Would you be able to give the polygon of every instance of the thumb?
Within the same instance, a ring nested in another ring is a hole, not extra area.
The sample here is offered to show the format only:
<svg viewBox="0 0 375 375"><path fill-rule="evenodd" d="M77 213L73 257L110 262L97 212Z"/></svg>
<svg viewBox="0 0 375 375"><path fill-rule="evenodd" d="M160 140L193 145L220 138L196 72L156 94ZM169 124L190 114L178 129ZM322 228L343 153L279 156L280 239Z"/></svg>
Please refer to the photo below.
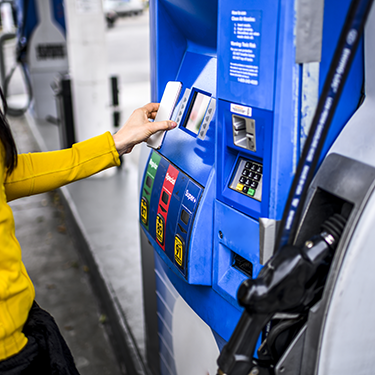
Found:
<svg viewBox="0 0 375 375"><path fill-rule="evenodd" d="M161 131L170 130L176 128L177 124L176 122L169 120L164 120L166 121L150 122L149 124L151 133L156 133L154 132Z"/></svg>

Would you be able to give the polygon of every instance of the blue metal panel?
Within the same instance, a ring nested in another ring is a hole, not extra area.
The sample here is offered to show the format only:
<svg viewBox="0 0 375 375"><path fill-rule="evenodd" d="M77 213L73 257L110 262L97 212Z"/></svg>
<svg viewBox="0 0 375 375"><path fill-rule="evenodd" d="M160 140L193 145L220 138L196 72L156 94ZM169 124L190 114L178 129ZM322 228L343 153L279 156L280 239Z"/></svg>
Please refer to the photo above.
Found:
<svg viewBox="0 0 375 375"><path fill-rule="evenodd" d="M294 2L290 1L282 1L280 9L279 31L277 39L278 44L275 75L276 75L274 98L274 105L271 153L269 164L269 177L270 181L269 192L268 213L266 217L276 220L281 219L286 199L300 154L300 144L299 140L300 130L301 92L301 84L300 80L301 70L301 66L295 63L295 47L294 43L295 21L295 15Z"/></svg>
<svg viewBox="0 0 375 375"><path fill-rule="evenodd" d="M154 182L152 202L158 204L164 177L170 162L179 170L178 182L180 194L172 198L167 224L168 239L165 253L155 241L155 225L150 225L146 234L155 250L157 274L162 273L201 319L207 323L218 338L228 339L241 313L236 301L237 288L248 276L234 266L234 259L240 257L252 264L254 277L260 272L259 249L259 218L280 219L299 157L301 129L302 66L295 63L295 1L247 0L155 0L150 3L152 54L152 100L159 100L168 81L179 80L183 85L180 103L185 89L191 89L190 102L195 92L201 92L216 99L216 114L212 119L205 138L201 139L181 125L189 114L187 105L179 128L167 133L164 143L160 151L163 161ZM325 152L358 105L363 81L363 51L359 51L348 79L342 99L325 147ZM337 1L325 0L322 58L319 79L323 82L350 0L345 0L337 7ZM235 172L244 159L262 167L262 195L255 199L244 192L231 186ZM256 149L248 148L233 138L233 114L255 122ZM186 243L188 251L180 269L174 257L173 239L176 234ZM188 208L184 193L195 185L201 192L194 208ZM171 338L163 334L163 369L169 368L174 355L165 344ZM159 315L164 324L170 324L170 313L160 306ZM184 224L181 216L184 205L187 212L194 214L194 220ZM155 221L157 208L150 208L150 223ZM160 295L168 294L164 286L158 284Z"/></svg>
<svg viewBox="0 0 375 375"><path fill-rule="evenodd" d="M181 0L162 0L163 5L165 6L166 12L170 14L172 19L176 21L176 25L186 40L198 46L204 46L204 51L207 52L216 50L217 10L217 0L207 0L203 2L200 0L193 0L189 1Z"/></svg>
<svg viewBox="0 0 375 375"><path fill-rule="evenodd" d="M169 198L170 202L164 231L165 235L165 251L156 241L157 236L156 229L156 222L159 202L168 169L171 164L162 156L158 165L149 200L150 204L148 215L148 227L143 223L147 235L158 253L163 260L177 275L185 279L192 284L211 285L212 245L210 242L208 248L195 246L202 240L202 234L212 233L212 203L207 205L211 210L200 211L197 219L195 220L196 214L203 192L203 188L184 173L179 171L173 190ZM175 238L177 234L183 245L183 257L180 264L176 259L175 252ZM193 241L195 245L192 251L190 251L190 239L196 239L196 233L198 233L198 240ZM213 199L211 193L209 198L205 197L202 201L206 202ZM143 179L142 186L144 186L144 182L147 177L147 167ZM142 190L140 200L140 205L145 194ZM153 154L151 152L147 166L149 164ZM210 229L206 229L206 224L210 224Z"/></svg>
<svg viewBox="0 0 375 375"><path fill-rule="evenodd" d="M159 256L159 253L155 253L155 267L159 276L161 268L177 291L198 315L205 322L221 337L225 340L228 340L240 317L242 312L242 310L233 306L216 293L212 288L208 286L190 285L176 275Z"/></svg>
<svg viewBox="0 0 375 375"><path fill-rule="evenodd" d="M32 33L39 22L37 14L35 2L33 1L17 0L17 15L18 29L18 33L23 32L23 35L19 35L18 37L26 37L28 41ZM27 17L27 19L24 18Z"/></svg>
<svg viewBox="0 0 375 375"><path fill-rule="evenodd" d="M204 140L200 139L196 136L186 132L184 128L179 128L167 133L163 144L160 153L173 162L178 167L202 185L205 186L214 163L215 149L214 136L215 138L215 125L213 119L210 124ZM183 59L177 79L183 83L182 94L185 88L195 88L201 90L208 95L215 96L216 92L216 59L208 56L188 52ZM189 150L188 156L185 150Z"/></svg>
<svg viewBox="0 0 375 375"><path fill-rule="evenodd" d="M23 36L29 40L31 35L36 27L40 21L38 18L36 8L35 1L17 0L17 11L18 33L23 32ZM53 14L53 21L61 27L61 30L65 36L66 31L64 9L64 4L63 0L48 0L52 2L51 3Z"/></svg>
<svg viewBox="0 0 375 375"><path fill-rule="evenodd" d="M217 135L218 139L217 146L217 167L216 165L218 179L217 190L217 199L218 199L255 218L264 217L268 216L269 179L271 175L271 156L272 138L268 135L272 134L273 125L272 112L252 108L252 117L256 122L257 146L257 151L253 152L243 149L234 145L233 141L232 120L232 114L229 102L219 100L217 120ZM232 190L228 187L237 159L241 156L246 156L263 164L264 172L263 171L264 183L262 201L260 202L240 194Z"/></svg>
<svg viewBox="0 0 375 375"><path fill-rule="evenodd" d="M52 1L53 13L54 19L57 24L60 25L61 28L65 36L66 30L65 20L64 11L64 1L62 0L54 0Z"/></svg>
<svg viewBox="0 0 375 375"><path fill-rule="evenodd" d="M215 205L215 211L214 244L215 250L214 254L213 281L213 288L229 302L235 306L238 306L237 301L237 290L239 286L248 276L233 267L233 255L237 254L249 261L254 265L253 271L254 277L258 274L261 268L259 261L259 222L216 200Z"/></svg>
<svg viewBox="0 0 375 375"><path fill-rule="evenodd" d="M234 102L261 108L272 111L274 103L274 76L276 52L277 48L276 43L278 23L279 1L269 0L264 1L254 0L238 0L234 1L220 1L219 14L218 55L220 56L218 68L221 73L218 79L218 98ZM250 24L254 31L244 32L240 25Z"/></svg>
<svg viewBox="0 0 375 375"><path fill-rule="evenodd" d="M151 40L165 41L160 43L151 43L151 99L154 101L160 101L165 86L168 81L176 79L181 62L187 50L204 54L208 54L212 56L216 55L217 31L217 1L213 0L202 2L198 0L190 1L176 0L150 1L150 22Z"/></svg>

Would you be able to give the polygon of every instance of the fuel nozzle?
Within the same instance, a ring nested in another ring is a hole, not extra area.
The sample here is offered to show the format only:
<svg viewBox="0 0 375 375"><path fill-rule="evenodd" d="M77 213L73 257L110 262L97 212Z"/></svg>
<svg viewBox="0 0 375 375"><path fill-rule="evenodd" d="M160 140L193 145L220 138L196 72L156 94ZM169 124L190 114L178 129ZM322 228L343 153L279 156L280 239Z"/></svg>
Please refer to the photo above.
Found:
<svg viewBox="0 0 375 375"><path fill-rule="evenodd" d="M320 298L334 251L340 238L347 220L339 214L335 214L323 224L321 233L306 241L302 248L292 245L288 245L279 250L267 263L260 272L257 278L244 281L238 289L237 297L240 305L245 309L230 339L223 349L217 361L219 367L218 374L234 375L246 375L251 374L253 370L259 375L259 360L252 358L258 338L264 327L276 313L306 313L311 306Z"/></svg>

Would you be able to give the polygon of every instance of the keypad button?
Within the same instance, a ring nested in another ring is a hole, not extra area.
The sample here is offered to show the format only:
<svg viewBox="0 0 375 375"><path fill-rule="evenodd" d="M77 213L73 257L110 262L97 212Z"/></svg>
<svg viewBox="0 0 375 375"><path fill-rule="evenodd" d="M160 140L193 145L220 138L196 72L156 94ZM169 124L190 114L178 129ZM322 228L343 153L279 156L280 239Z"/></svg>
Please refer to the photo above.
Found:
<svg viewBox="0 0 375 375"><path fill-rule="evenodd" d="M250 162L246 162L245 167L246 169L250 169L252 167L252 163Z"/></svg>
<svg viewBox="0 0 375 375"><path fill-rule="evenodd" d="M248 186L244 186L242 190L245 194L247 194L249 189L249 187Z"/></svg>
<svg viewBox="0 0 375 375"><path fill-rule="evenodd" d="M258 186L258 182L254 181L251 181L250 187L254 189L256 189Z"/></svg>
<svg viewBox="0 0 375 375"><path fill-rule="evenodd" d="M249 174L249 170L245 169L242 171L242 175L244 176L248 176Z"/></svg>
<svg viewBox="0 0 375 375"><path fill-rule="evenodd" d="M255 173L253 172L249 172L248 177L250 178L254 178Z"/></svg>
<svg viewBox="0 0 375 375"><path fill-rule="evenodd" d="M259 166L255 164L252 164L251 168L249 168L253 171L256 171L257 167Z"/></svg>
<svg viewBox="0 0 375 375"><path fill-rule="evenodd" d="M243 184L238 183L236 187L236 190L241 191L242 191L242 190L244 186Z"/></svg>
<svg viewBox="0 0 375 375"><path fill-rule="evenodd" d="M250 186L251 182L251 181L248 177L245 181L245 185Z"/></svg>
<svg viewBox="0 0 375 375"><path fill-rule="evenodd" d="M263 169L262 166L258 165L256 171L258 173L262 174Z"/></svg>
<svg viewBox="0 0 375 375"><path fill-rule="evenodd" d="M261 175L256 173L255 173L253 177L254 180L259 182L261 178Z"/></svg>
<svg viewBox="0 0 375 375"><path fill-rule="evenodd" d="M250 188L248 188L247 194L251 196L254 196L255 194L255 190Z"/></svg>
<svg viewBox="0 0 375 375"><path fill-rule="evenodd" d="M247 180L246 177L242 176L241 176L239 180L239 181L241 184L245 184L246 180Z"/></svg>

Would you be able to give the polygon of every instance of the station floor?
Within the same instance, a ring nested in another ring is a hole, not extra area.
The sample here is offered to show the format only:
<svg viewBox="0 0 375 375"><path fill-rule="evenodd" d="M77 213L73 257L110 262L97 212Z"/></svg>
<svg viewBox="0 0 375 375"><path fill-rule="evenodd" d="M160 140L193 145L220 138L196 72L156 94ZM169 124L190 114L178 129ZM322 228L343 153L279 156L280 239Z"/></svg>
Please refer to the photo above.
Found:
<svg viewBox="0 0 375 375"><path fill-rule="evenodd" d="M82 375L96 375L105 374L120 375L121 371L115 356L106 331L106 316L91 286L89 276L90 270L80 254L79 246L73 233L68 230L67 219L60 192L52 192L16 200L10 203L14 215L16 226L16 235L21 245L23 256L23 260L36 289L36 302L53 315L74 356L77 368ZM19 152L30 152L39 151L39 146L35 141L31 133L25 117L10 119L12 130L15 137Z"/></svg>
<svg viewBox="0 0 375 375"><path fill-rule="evenodd" d="M36 289L36 301L54 316L75 357L78 367L82 374L110 374L131 373L144 373L144 331L138 214L138 168L136 155L124 159L122 167L113 169L112 173L79 181L52 192L21 199L11 202L16 224L16 234L21 244L24 262ZM37 121L28 113L22 117L10 118L10 123L20 153L60 149L58 127L43 121Z"/></svg>
<svg viewBox="0 0 375 375"><path fill-rule="evenodd" d="M147 146L137 146L131 154L125 156L123 166L110 173L76 182L50 193L20 199L12 203L17 228L16 234L22 246L25 265L36 287L36 298L39 304L54 316L71 349L81 375L90 374L148 374L144 363L145 349L138 214L139 158L148 153L141 151ZM123 121L137 108L150 101L149 64L148 48L139 49L139 45L148 45L148 14L121 20L107 32L108 50L110 74L120 75L120 102ZM61 148L58 127L45 121L39 120L30 111L21 117L9 118L20 152L47 151Z"/></svg>

